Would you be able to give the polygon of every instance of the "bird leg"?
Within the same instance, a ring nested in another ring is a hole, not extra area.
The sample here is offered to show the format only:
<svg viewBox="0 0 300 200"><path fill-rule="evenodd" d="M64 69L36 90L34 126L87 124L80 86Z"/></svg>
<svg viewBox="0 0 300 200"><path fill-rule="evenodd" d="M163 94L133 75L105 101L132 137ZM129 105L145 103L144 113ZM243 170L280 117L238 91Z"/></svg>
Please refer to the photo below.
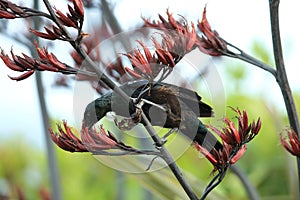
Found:
<svg viewBox="0 0 300 200"><path fill-rule="evenodd" d="M136 98L131 98L135 100L133 101L135 104L139 104L137 103L141 102L141 100L144 94L148 92L149 92L150 95L150 89L151 87L147 85L145 85L143 91L139 93L138 97Z"/></svg>
<svg viewBox="0 0 300 200"><path fill-rule="evenodd" d="M168 137L173 133L178 131L180 129L176 128L173 128L169 130L162 138L163 141L165 141L164 144L167 140L167 136Z"/></svg>
<svg viewBox="0 0 300 200"><path fill-rule="evenodd" d="M167 137L168 137L173 133L178 131L178 128L174 128L170 129L161 139L162 141L162 144L158 145L160 144L156 144L154 145L158 148L165 144L167 141Z"/></svg>

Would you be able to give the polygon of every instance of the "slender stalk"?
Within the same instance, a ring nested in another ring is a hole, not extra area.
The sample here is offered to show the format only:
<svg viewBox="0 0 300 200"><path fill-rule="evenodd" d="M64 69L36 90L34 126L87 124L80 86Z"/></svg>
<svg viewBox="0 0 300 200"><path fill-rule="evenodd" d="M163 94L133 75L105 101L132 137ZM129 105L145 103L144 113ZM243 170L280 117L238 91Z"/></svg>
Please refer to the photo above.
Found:
<svg viewBox="0 0 300 200"><path fill-rule="evenodd" d="M191 200L196 200L198 199L188 182L185 179L182 173L176 164L172 156L163 144L164 144L160 137L157 135L150 122L148 121L149 120L145 121L145 127L146 129L149 133L153 140L159 148L159 149L161 153L161 158L163 158L168 165L168 166L171 170L177 179L180 183L184 190ZM143 119L147 119L144 113L142 113L142 115Z"/></svg>
<svg viewBox="0 0 300 200"><path fill-rule="evenodd" d="M106 21L107 21L111 28L113 32L113 34L117 34L121 32L122 30L120 26L120 25L115 17L112 13L111 9L110 9L108 4L106 0L102 0L101 3L101 9L104 17Z"/></svg>
<svg viewBox="0 0 300 200"><path fill-rule="evenodd" d="M45 100L44 91L42 84L42 79L41 74L40 72L36 72L35 80L36 82L37 89L40 106L43 124L43 133L44 131L46 145L47 153L49 176L51 188L51 195L52 199L57 200L61 200L62 196L59 171L57 164L57 159L55 153L53 144L50 135L48 131L48 127L50 127L49 118ZM33 18L34 29L38 30L40 26L39 22L40 21L35 18ZM38 10L39 8L39 0L34 0L34 9ZM29 46L32 56L36 57L37 55L36 51L32 50L35 48ZM32 43L33 45L33 40Z"/></svg>
<svg viewBox="0 0 300 200"><path fill-rule="evenodd" d="M38 93L39 100L43 123L43 131L45 135L46 148L47 150L48 168L50 177L51 193L51 197L55 200L60 200L62 199L61 190L60 177L58 168L57 163L57 161L55 153L54 148L50 135L48 131L48 127L50 127L48 113L45 101L44 92L44 90L42 84L41 72L36 72L36 82Z"/></svg>
<svg viewBox="0 0 300 200"><path fill-rule="evenodd" d="M285 69L282 48L281 43L279 23L279 15L278 11L279 7L279 0L271 0L269 1L270 11L271 29L273 42L273 48L274 56L277 72L276 80L281 90L285 104L289 121L292 129L297 133L298 137L300 136L299 121L298 116L296 111L296 107L293 99L292 92L290 88ZM297 156L298 176L298 183L300 183L300 160ZM298 194L299 196L300 198L300 194ZM300 193L300 188L299 191Z"/></svg>
<svg viewBox="0 0 300 200"><path fill-rule="evenodd" d="M270 67L264 63L257 59L242 51L241 54L238 54L237 57L239 59L254 65L257 66L262 69L269 72L270 73L274 76L276 76L276 70Z"/></svg>
<svg viewBox="0 0 300 200"><path fill-rule="evenodd" d="M204 192L200 198L200 200L204 200L207 196L216 186L220 184L222 180L221 177L220 178L222 172L219 172L211 181L206 188Z"/></svg>
<svg viewBox="0 0 300 200"><path fill-rule="evenodd" d="M280 34L279 23L278 6L279 8L279 0L271 0L270 3L271 26L272 32L273 44L274 56L277 70L277 74L276 79L282 91L282 92L286 106L287 111L291 126L297 133L299 136L299 123L298 116L296 110L295 104L293 99L292 92L290 88L285 69L283 55L282 51Z"/></svg>
<svg viewBox="0 0 300 200"><path fill-rule="evenodd" d="M205 190L206 191L204 192L209 191L209 189L216 181L219 177L220 177L221 173L220 171L216 176L215 175L211 181L210 181Z"/></svg>
<svg viewBox="0 0 300 200"><path fill-rule="evenodd" d="M240 53L235 53L230 51L226 52L223 52L223 54L230 57L237 58L244 61L254 65L264 70L270 72L275 78L277 73L275 69L252 56L244 52L244 51L230 43L226 42L228 46L232 47L234 49Z"/></svg>
<svg viewBox="0 0 300 200"><path fill-rule="evenodd" d="M111 8L106 0L101 0L101 11L103 16L105 20L109 25L114 35L118 34L122 32L122 29L118 21L113 13ZM129 51L132 50L132 47L128 39L128 37L121 34L119 35L118 36L118 42L121 42L125 50Z"/></svg>

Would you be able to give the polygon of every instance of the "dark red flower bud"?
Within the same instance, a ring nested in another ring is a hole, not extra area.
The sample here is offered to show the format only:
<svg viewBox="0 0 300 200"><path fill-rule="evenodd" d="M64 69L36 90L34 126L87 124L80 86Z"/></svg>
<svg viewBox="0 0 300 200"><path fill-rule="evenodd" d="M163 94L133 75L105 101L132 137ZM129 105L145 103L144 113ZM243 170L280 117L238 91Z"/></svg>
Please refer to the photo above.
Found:
<svg viewBox="0 0 300 200"><path fill-rule="evenodd" d="M64 14L59 10L55 9L55 14L56 12L57 17L62 23L64 25L69 27L73 27L75 28L77 27L75 23L71 18L70 16L67 16Z"/></svg>
<svg viewBox="0 0 300 200"><path fill-rule="evenodd" d="M29 70L31 71L28 71L17 77L13 77L9 76L8 77L13 80L20 81L25 79L31 76L35 71L33 70Z"/></svg>
<svg viewBox="0 0 300 200"><path fill-rule="evenodd" d="M54 40L58 39L57 35L55 34L51 34L52 32L45 28L47 32L47 33L40 32L36 30L32 29L30 29L30 33L31 32L37 36L42 38L50 40ZM51 32L49 35L48 31Z"/></svg>
<svg viewBox="0 0 300 200"><path fill-rule="evenodd" d="M2 10L0 10L0 18L11 19L13 19L17 17L13 14L9 12Z"/></svg>
<svg viewBox="0 0 300 200"><path fill-rule="evenodd" d="M10 59L8 55L4 53L3 49L1 52L1 55L0 56L3 61L7 67L8 67L12 70L14 71L18 71L23 72L24 70L25 69L20 66L16 65L14 61Z"/></svg>
<svg viewBox="0 0 300 200"><path fill-rule="evenodd" d="M73 2L75 10L81 15L79 16L82 16L83 18L84 14L84 8L82 0L71 0L69 1Z"/></svg>
<svg viewBox="0 0 300 200"><path fill-rule="evenodd" d="M131 75L137 78L138 79L143 77L140 75L140 74L133 70L127 67L125 67L125 71L129 73Z"/></svg>
<svg viewBox="0 0 300 200"><path fill-rule="evenodd" d="M238 128L229 118L225 117L223 120L225 127L221 129L221 130L213 126L209 125L207 127L217 134L222 140L223 148L219 150L214 149L210 152L202 147L198 144L195 144L196 148L207 157L210 162L214 165L214 171L226 169L230 165L228 164L233 164L239 160L246 151L246 144L254 138L258 133L260 129L261 125L260 117L256 123L252 122L251 124L248 124L248 115L246 111L241 112L239 109L235 109L231 108L237 113L238 124Z"/></svg>
<svg viewBox="0 0 300 200"><path fill-rule="evenodd" d="M206 14L206 8L205 6L203 13L202 19L201 22L198 23L198 27L203 34L203 36L198 40L197 44L200 50L204 53L214 56L220 56L225 52L227 52L227 45L226 41L223 40L216 31L211 30L211 27L207 19Z"/></svg>
<svg viewBox="0 0 300 200"><path fill-rule="evenodd" d="M295 131L293 130L288 130L287 133L287 138L284 137L282 133L280 136L281 142L284 148L293 155L300 157L300 143L299 138Z"/></svg>
<svg viewBox="0 0 300 200"><path fill-rule="evenodd" d="M251 132L256 135L257 135L261 128L261 120L259 117L256 123L253 121L251 125Z"/></svg>

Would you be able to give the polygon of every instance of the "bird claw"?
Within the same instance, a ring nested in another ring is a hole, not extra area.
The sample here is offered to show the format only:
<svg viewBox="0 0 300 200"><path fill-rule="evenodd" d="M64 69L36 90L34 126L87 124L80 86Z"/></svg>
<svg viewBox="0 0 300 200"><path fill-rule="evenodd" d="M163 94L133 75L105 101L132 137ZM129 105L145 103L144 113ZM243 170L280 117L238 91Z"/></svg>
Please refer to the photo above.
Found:
<svg viewBox="0 0 300 200"><path fill-rule="evenodd" d="M158 149L159 149L168 141L167 138L168 137L173 133L178 131L178 128L174 128L172 129L161 138L161 143L156 142L155 144L154 142L155 147Z"/></svg>
<svg viewBox="0 0 300 200"><path fill-rule="evenodd" d="M161 141L162 142L155 142L154 144L156 148L156 149L160 150L158 149L162 149L161 148L167 141L167 140L162 138Z"/></svg>
<svg viewBox="0 0 300 200"><path fill-rule="evenodd" d="M165 134L162 138L163 141L167 141L167 137L168 137L173 133L178 131L178 128L172 128L172 129L168 131L169 132Z"/></svg>

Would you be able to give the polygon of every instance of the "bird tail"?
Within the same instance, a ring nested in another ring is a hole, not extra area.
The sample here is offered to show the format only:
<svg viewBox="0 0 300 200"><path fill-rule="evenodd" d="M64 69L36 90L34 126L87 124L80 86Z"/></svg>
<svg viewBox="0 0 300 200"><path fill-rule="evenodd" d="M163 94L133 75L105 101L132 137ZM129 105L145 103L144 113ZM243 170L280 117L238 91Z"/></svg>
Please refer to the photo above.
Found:
<svg viewBox="0 0 300 200"><path fill-rule="evenodd" d="M189 123L182 127L185 127L179 130L186 136L192 140L192 141L197 143L210 152L211 152L215 151L213 149L217 150L217 151L222 149L224 147L223 146L219 140L211 133L201 121L197 119L197 126L194 120L194 123Z"/></svg>
<svg viewBox="0 0 300 200"><path fill-rule="evenodd" d="M213 149L217 150L217 151L222 149L223 147L223 146L219 140L204 126L206 125L204 125L199 121L197 132L197 133L194 138L193 141L196 142L204 148L211 152L213 151Z"/></svg>

